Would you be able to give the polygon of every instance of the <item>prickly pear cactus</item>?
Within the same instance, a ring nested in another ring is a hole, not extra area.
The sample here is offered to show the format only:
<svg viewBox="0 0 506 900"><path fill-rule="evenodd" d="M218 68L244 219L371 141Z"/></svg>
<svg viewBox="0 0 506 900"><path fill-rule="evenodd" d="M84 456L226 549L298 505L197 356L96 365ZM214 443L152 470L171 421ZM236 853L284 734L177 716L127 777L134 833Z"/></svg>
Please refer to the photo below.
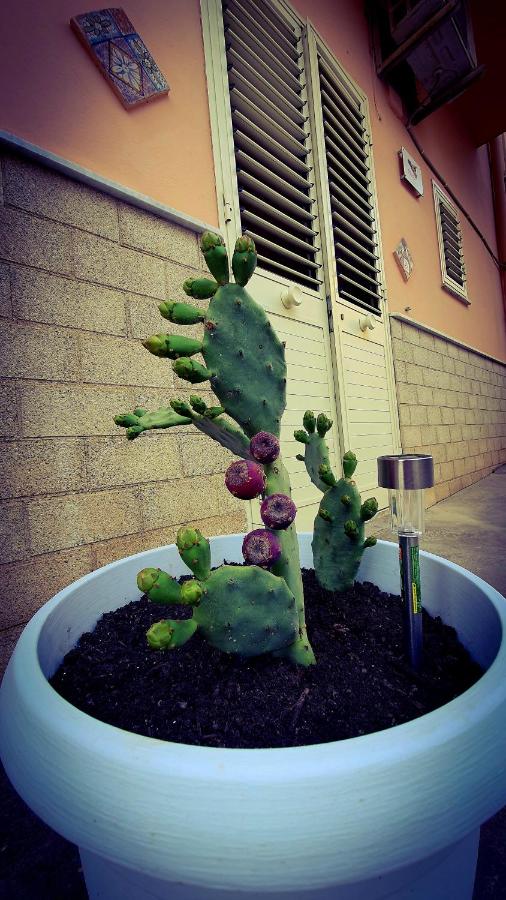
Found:
<svg viewBox="0 0 506 900"><path fill-rule="evenodd" d="M225 652L249 657L271 652L281 651L295 642L298 636L298 618L295 599L284 579L256 566L243 567L224 565L211 572L209 566L210 556L209 543L197 529L184 528L178 532L177 545L181 557L196 575L195 579L184 583L182 587L167 573L159 569L147 569L138 574L138 584L154 602L182 603L193 607L192 619L178 620L162 620L152 625L147 634L149 644L155 649L176 649L188 641L198 629L211 645ZM174 599L160 600L161 595Z"/></svg>
<svg viewBox="0 0 506 900"><path fill-rule="evenodd" d="M295 432L295 438L305 446L305 455L298 457L304 460L309 475L314 484L324 493L315 521L312 546L315 570L319 583L328 590L341 591L351 586L357 573L364 550L377 542L375 537L364 538L364 523L373 517L379 508L374 497L362 503L356 484L352 477L358 464L355 454L349 451L343 457L343 478L336 480L329 463L329 455L325 436L333 423L322 413L316 418L310 410L304 414L304 428Z"/></svg>
<svg viewBox="0 0 506 900"><path fill-rule="evenodd" d="M228 257L224 242L218 235L207 232L201 237L201 248L212 278L189 279L182 285L188 297L210 300L206 312L187 303L164 301L159 307L161 315L170 322L182 325L203 321L203 340L161 333L152 336L143 343L149 352L172 361L172 367L177 376L193 384L208 382L221 405L210 407L196 393L187 401L172 399L169 406L153 412L141 409L115 417L116 423L126 428L128 439L134 439L147 430L191 424L247 462L250 479L253 465L264 469L258 483L264 500L273 494L291 496L289 478L278 451L280 424L286 401L286 365L283 345L276 335L262 307L255 302L245 288L257 265L254 242L248 237L238 238L232 260L235 283L230 282ZM271 543L281 550L272 556L270 571L256 566L244 567L234 578L240 589L231 588L229 574L206 573L205 566L195 575L205 587L194 609L192 627L167 620L150 634L152 646L180 646L198 626L203 634L214 646L244 655L271 652L286 656L297 664L309 665L316 661L307 637L297 535L293 524L294 510L271 535ZM168 573L161 573L158 589L155 578L147 593L165 604L177 592L167 581ZM179 602L194 602L198 591L194 590L191 599L183 585ZM225 637L225 619L234 638ZM294 600L296 614L287 611ZM235 496L251 496L247 485L244 493ZM204 364L194 357L200 353ZM294 632L294 614L297 626Z"/></svg>

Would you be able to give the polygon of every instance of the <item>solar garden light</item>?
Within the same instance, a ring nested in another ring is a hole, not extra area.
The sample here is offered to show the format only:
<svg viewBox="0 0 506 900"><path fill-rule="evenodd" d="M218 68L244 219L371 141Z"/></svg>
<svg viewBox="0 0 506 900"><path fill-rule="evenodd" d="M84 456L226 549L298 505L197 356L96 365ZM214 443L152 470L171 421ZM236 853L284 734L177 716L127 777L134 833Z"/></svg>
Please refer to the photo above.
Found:
<svg viewBox="0 0 506 900"><path fill-rule="evenodd" d="M388 489L392 531L398 534L401 582L401 591L404 609L405 643L411 666L416 670L420 669L422 656L422 613L419 556L419 538L424 529L424 490L434 485L433 456L421 454L401 454L378 457L378 485Z"/></svg>

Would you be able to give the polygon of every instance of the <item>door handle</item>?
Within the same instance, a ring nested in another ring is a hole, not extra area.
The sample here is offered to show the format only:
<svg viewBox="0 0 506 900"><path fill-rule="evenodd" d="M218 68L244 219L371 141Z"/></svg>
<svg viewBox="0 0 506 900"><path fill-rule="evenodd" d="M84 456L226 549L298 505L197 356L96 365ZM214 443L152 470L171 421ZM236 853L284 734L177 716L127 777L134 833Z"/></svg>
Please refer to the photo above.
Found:
<svg viewBox="0 0 506 900"><path fill-rule="evenodd" d="M302 305L303 293L299 287L292 285L281 292L281 301L284 307L288 309Z"/></svg>
<svg viewBox="0 0 506 900"><path fill-rule="evenodd" d="M359 325L361 332L365 333L369 330L373 330L375 327L375 323L373 317L369 315L359 318Z"/></svg>

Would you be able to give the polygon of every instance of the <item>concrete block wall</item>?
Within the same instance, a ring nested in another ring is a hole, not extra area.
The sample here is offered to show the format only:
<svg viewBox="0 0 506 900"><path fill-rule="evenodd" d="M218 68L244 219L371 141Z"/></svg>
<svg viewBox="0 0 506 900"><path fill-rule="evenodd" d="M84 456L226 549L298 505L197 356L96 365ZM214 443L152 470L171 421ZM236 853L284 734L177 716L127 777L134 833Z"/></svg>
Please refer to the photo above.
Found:
<svg viewBox="0 0 506 900"><path fill-rule="evenodd" d="M208 438L188 427L147 434L130 443L114 424L112 416L140 405L155 409L175 396L186 398L195 390L172 374L170 361L156 359L141 346L141 339L166 327L156 307L162 298L186 299L181 285L185 278L206 272L195 233L9 153L2 158L0 193L0 442L0 532L0 576L2 587L0 654L5 662L24 624L45 600L76 578L115 559L174 540L179 525L192 522L208 535L240 531L246 527L244 506L223 488L223 473L233 456ZM197 335L200 329L171 327L171 331ZM210 401L210 392L198 391Z"/></svg>
<svg viewBox="0 0 506 900"><path fill-rule="evenodd" d="M435 487L427 493L427 506L443 499L489 474L498 466L506 461L506 365L473 351L441 336L429 333L417 325L391 317L390 321L400 424L402 452L432 453L435 465Z"/></svg>

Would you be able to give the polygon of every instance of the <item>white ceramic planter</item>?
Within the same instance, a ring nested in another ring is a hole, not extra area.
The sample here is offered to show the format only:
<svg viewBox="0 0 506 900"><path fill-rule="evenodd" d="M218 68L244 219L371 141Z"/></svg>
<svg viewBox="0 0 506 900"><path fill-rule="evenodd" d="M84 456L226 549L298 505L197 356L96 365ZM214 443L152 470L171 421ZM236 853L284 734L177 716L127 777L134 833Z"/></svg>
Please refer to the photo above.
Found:
<svg viewBox="0 0 506 900"><path fill-rule="evenodd" d="M8 668L0 693L0 750L7 773L21 796L46 823L79 846L90 897L102 900L164 898L175 900L218 900L269 896L313 900L471 900L479 825L506 803L506 646L502 636L506 625L506 602L494 589L468 571L430 554L421 553L423 599L428 610L455 626L461 639L487 671L477 684L451 703L412 722L367 736L327 744L272 750L225 750L176 744L138 736L94 720L65 702L46 682L83 631L91 629L100 615L140 596L134 579L139 568L159 565L179 575L186 570L174 545L123 559L80 579L50 600L26 626ZM382 589L398 593L397 546L379 541L364 557L358 578L375 582ZM241 561L242 534L211 540L213 565L227 559ZM312 566L310 534L300 535L302 566Z"/></svg>

